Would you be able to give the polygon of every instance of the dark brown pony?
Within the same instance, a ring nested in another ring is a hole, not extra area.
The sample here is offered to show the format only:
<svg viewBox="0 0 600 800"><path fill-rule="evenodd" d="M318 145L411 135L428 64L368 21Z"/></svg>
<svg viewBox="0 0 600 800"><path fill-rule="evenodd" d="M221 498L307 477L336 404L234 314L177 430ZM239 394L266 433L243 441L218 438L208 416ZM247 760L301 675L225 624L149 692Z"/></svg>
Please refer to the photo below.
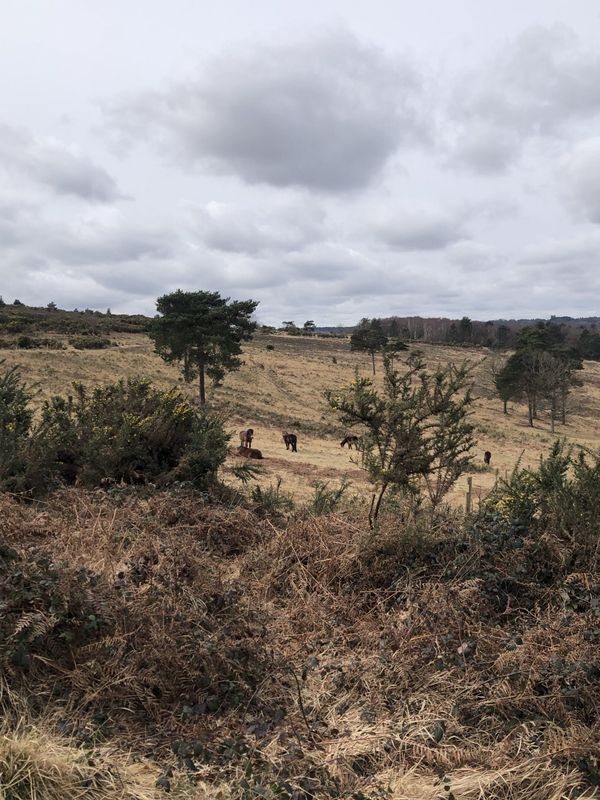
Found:
<svg viewBox="0 0 600 800"><path fill-rule="evenodd" d="M246 458L255 459L262 459L263 457L261 451L252 447L240 446L237 451L239 455Z"/></svg>
<svg viewBox="0 0 600 800"><path fill-rule="evenodd" d="M297 435L292 433L288 433L284 432L282 435L287 451L291 447L292 452L297 452Z"/></svg>
<svg viewBox="0 0 600 800"><path fill-rule="evenodd" d="M359 437L355 435L346 435L339 445L343 448L346 444L350 450L354 444L354 448L357 448L359 443Z"/></svg>
<svg viewBox="0 0 600 800"><path fill-rule="evenodd" d="M251 448L254 435L253 429L246 429L248 430L243 430L239 432L240 444L241 447Z"/></svg>

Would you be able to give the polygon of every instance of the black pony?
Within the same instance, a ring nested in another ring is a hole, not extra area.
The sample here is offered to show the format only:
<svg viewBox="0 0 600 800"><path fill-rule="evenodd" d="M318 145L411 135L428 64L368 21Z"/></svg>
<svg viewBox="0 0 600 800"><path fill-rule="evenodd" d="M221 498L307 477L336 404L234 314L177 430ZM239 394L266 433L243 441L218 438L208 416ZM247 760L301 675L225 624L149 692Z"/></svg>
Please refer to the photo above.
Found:
<svg viewBox="0 0 600 800"><path fill-rule="evenodd" d="M285 432L282 434L284 442L286 446L286 450L289 450L291 445L292 452L297 452L297 436L296 434Z"/></svg>

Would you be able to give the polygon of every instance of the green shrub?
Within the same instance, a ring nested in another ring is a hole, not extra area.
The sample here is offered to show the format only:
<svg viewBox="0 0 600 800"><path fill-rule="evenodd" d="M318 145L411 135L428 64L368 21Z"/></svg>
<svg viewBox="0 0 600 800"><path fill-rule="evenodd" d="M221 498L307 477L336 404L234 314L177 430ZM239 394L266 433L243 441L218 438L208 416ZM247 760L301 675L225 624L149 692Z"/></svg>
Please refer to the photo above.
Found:
<svg viewBox="0 0 600 800"><path fill-rule="evenodd" d="M26 335L22 335L14 339L8 339L0 338L0 349L45 349L60 350L64 349L64 345L60 340L51 338L39 338Z"/></svg>
<svg viewBox="0 0 600 800"><path fill-rule="evenodd" d="M23 321L19 319L13 319L6 324L6 331L10 333L19 333L23 331L27 326L27 321Z"/></svg>
<svg viewBox="0 0 600 800"><path fill-rule="evenodd" d="M337 488L330 488L330 483L318 480L312 483L314 493L309 508L310 514L319 515L337 512L342 501L351 483L348 479L343 478Z"/></svg>
<svg viewBox="0 0 600 800"><path fill-rule="evenodd" d="M49 338L44 338L33 337L26 335L21 335L12 344L19 349L64 349L64 345L60 340Z"/></svg>
<svg viewBox="0 0 600 800"><path fill-rule="evenodd" d="M194 415L192 406L175 390L162 392L154 390L148 380L138 378L95 389L89 394L83 385L75 385L75 396L66 400L56 397L44 404L39 435L46 443L45 449L56 453L56 463L75 464L78 480L87 485L97 485L104 479L132 483L155 479L176 466L187 445L192 433Z"/></svg>
<svg viewBox="0 0 600 800"><path fill-rule="evenodd" d="M291 495L281 490L282 478L277 478L276 486L270 485L266 487L256 486L252 490L251 495L255 512L261 516L267 517L278 516L282 516L293 511L295 507L294 501Z"/></svg>
<svg viewBox="0 0 600 800"><path fill-rule="evenodd" d="M154 389L149 380L137 378L88 391L82 384L75 385L75 394L67 398L56 396L44 402L39 423L32 428L28 394L14 370L9 370L0 381L0 445L6 439L0 455L0 489L39 494L61 484L79 483L90 486L122 482L128 484L173 480L185 480L203 488L214 479L226 456L228 439L222 419L206 413L199 413L177 390L161 391Z"/></svg>
<svg viewBox="0 0 600 800"><path fill-rule="evenodd" d="M9 548L0 548L0 592L4 600L0 626L0 660L8 659L17 668L29 670L34 654L57 657L60 651L66 652L74 644L80 645L92 640L109 625L95 601L99 578L87 569L54 562L47 553L34 548L24 556Z"/></svg>
<svg viewBox="0 0 600 800"><path fill-rule="evenodd" d="M225 431L223 420L219 417L208 413L198 412L194 418L189 438L184 450L180 461L175 470L176 477L180 480L191 481L197 488L206 488L207 484L216 478L218 469L225 460L230 436Z"/></svg>
<svg viewBox="0 0 600 800"><path fill-rule="evenodd" d="M30 407L31 394L21 379L18 369L13 366L0 375L0 486L8 476L20 471L23 467L23 448L31 429L33 413Z"/></svg>
<svg viewBox="0 0 600 800"><path fill-rule="evenodd" d="M562 441L556 441L547 457L541 460L538 469L522 469L517 467L508 480L499 482L488 498L484 506L483 513L493 518L495 527L508 529L520 533L547 533L553 535L566 544L574 545L580 559L595 552L598 546L600 525L600 452L580 449L575 457L572 448Z"/></svg>

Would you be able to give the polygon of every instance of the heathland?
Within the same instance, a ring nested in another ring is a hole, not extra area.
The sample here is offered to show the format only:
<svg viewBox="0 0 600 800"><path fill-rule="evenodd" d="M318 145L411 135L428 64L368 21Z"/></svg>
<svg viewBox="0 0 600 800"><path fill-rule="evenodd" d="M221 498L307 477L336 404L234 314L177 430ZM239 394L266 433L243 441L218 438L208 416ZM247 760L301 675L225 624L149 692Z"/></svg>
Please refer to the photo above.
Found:
<svg viewBox="0 0 600 800"><path fill-rule="evenodd" d="M598 536L600 521L600 365L588 361L571 396L567 424L556 427L568 444L550 451L555 439L542 412L531 429L524 406L511 403L505 416L490 379L491 350L419 344L429 364L472 361L476 398L472 415L478 442L472 471L473 513L463 512L467 476L462 476L446 508L433 511L392 500L374 530L368 529L364 507L369 488L353 452L339 447L344 431L326 406L323 391L350 383L355 370L370 375L370 357L350 352L348 339L259 334L244 347L242 367L209 395L209 404L223 416L234 438L218 485L202 493L187 485L62 488L33 501L0 494L0 700L4 718L0 734L0 799L5 800L154 800L161 797L255 799L351 798L358 800L589 800L600 796L600 658L600 574ZM52 394L67 395L73 381L95 386L138 375L193 395L196 389L155 355L145 333L109 332L111 345L97 350L38 348L1 350L6 366L18 366L25 381L35 388L35 407ZM264 473L244 486L233 476L237 430L253 427ZM282 431L298 434L298 453L285 450ZM340 498L335 492L345 479L351 483ZM482 464L485 450L492 451L491 466ZM579 448L593 451L581 462Z"/></svg>
<svg viewBox="0 0 600 800"><path fill-rule="evenodd" d="M254 445L263 453L261 485L281 480L283 489L302 502L311 495L314 481L338 482L346 477L361 494L366 487L363 471L357 466L355 453L339 447L344 431L328 408L322 392L350 383L357 368L361 375L372 377L370 356L351 352L347 338L298 337L260 334L245 345L241 370L228 375L223 385L209 392L209 403L224 414L235 446L238 429L252 427L255 431ZM528 426L526 405L511 402L507 416L502 413L502 403L496 396L491 373L494 352L482 347L474 348L418 343L414 349L419 349L430 366L466 360L472 363L476 400L472 414L478 442L472 476L475 503L492 487L498 474L503 477L517 464L534 465L558 436L590 448L600 447L600 362L586 361L580 377L584 385L575 389L569 401L570 407L566 426L557 425L556 435L551 435L548 415L541 414L533 429ZM19 365L25 380L36 388L36 403L52 395L69 393L72 383L78 381L90 386L105 385L120 377L146 376L160 388L177 387L193 398L197 387L183 382L178 367L165 364L153 351L152 343L145 334L116 334L112 338L118 346L97 350L53 349L9 350L0 351L7 365ZM297 454L286 451L281 432L296 432L299 441ZM455 504L463 501L468 481L463 477L453 491L452 499ZM483 467L483 454L487 449L493 453L490 468ZM379 359L374 380L378 386L383 373Z"/></svg>

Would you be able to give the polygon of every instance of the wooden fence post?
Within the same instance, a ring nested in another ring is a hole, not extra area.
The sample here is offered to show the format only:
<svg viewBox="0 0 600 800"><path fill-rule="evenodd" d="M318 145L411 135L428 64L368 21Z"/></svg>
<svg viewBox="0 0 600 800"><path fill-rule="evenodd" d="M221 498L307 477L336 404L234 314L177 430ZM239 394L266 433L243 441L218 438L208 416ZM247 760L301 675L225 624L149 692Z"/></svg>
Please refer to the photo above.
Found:
<svg viewBox="0 0 600 800"><path fill-rule="evenodd" d="M468 487L466 498L466 513L471 513L472 509L472 478L470 475L467 479Z"/></svg>

